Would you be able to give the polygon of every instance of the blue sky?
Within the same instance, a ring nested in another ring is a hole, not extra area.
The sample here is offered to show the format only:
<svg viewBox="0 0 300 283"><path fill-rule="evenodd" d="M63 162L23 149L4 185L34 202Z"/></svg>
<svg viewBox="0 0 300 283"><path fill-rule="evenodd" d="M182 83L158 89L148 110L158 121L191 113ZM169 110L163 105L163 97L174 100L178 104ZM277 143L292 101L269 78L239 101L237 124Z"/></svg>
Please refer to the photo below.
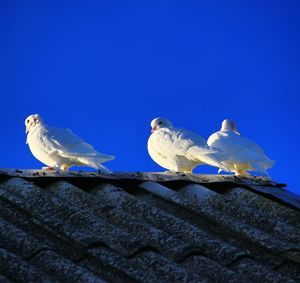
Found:
<svg viewBox="0 0 300 283"><path fill-rule="evenodd" d="M104 165L115 171L164 171L149 158L146 145L150 130L150 121L157 116L167 117L177 126L193 130L206 138L219 129L221 121L225 118L235 119L242 134L256 141L277 164L269 172L277 182L287 183L290 190L300 193L298 174L300 117L299 89L300 71L299 1L109 1L0 1L0 80L2 135L0 146L0 168L38 168L43 165L33 157L25 143L24 119L30 114L39 113L49 125L71 128L76 133L104 153L113 154L118 158ZM196 173L215 173L215 168L199 166Z"/></svg>

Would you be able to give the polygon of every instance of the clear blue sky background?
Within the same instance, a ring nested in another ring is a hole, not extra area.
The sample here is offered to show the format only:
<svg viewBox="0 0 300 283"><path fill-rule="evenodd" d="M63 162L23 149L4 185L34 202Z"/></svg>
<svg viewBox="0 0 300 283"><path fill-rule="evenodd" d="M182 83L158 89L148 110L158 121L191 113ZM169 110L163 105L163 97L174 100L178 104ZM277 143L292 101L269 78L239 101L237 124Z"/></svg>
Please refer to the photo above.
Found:
<svg viewBox="0 0 300 283"><path fill-rule="evenodd" d="M117 171L164 171L148 157L146 145L150 130L150 121L157 116L167 117L177 126L193 130L206 138L220 127L221 121L225 118L235 119L242 134L251 138L263 147L268 156L277 161L275 167L269 171L276 181L288 183L290 190L300 193L299 181L300 111L300 32L299 1L123 1L10 1L0 1L0 78L1 114L0 168L38 168L43 165L33 157L25 143L24 120L29 114L40 113L50 125L70 128L100 151L116 155L116 159L105 164L111 169ZM215 173L215 168L199 166L196 173Z"/></svg>

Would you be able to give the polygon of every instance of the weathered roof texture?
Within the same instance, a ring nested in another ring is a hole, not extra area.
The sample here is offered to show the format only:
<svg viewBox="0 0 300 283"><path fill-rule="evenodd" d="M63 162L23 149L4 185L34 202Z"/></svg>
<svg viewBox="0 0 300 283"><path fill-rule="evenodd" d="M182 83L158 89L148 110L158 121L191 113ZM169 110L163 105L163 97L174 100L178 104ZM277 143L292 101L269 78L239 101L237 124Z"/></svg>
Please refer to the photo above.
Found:
<svg viewBox="0 0 300 283"><path fill-rule="evenodd" d="M0 282L194 282L300 282L300 198L277 185L258 178L248 179L241 179L231 176L169 174L165 173L134 173L106 175L91 173L70 172L57 174L31 170L1 170L0 175Z"/></svg>

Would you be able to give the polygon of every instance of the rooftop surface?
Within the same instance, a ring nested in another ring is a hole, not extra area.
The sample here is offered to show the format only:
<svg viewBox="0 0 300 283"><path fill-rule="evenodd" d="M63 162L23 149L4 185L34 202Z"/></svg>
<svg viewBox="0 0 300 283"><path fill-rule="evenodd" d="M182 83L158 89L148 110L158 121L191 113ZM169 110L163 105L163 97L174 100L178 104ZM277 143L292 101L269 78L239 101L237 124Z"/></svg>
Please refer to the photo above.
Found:
<svg viewBox="0 0 300 283"><path fill-rule="evenodd" d="M0 282L204 282L300 282L300 197L286 190L283 184L277 184L262 178L241 178L225 175L196 175L165 173L117 173L105 175L94 172L49 172L40 170L1 169L0 177Z"/></svg>

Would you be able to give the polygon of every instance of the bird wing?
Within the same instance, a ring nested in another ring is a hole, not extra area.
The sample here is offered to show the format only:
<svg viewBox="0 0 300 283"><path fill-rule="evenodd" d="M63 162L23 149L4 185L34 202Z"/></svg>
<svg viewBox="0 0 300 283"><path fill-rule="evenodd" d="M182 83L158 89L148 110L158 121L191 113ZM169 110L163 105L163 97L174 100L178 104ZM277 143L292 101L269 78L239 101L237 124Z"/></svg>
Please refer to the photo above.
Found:
<svg viewBox="0 0 300 283"><path fill-rule="evenodd" d="M154 146L159 151L165 156L173 156L171 155L183 156L190 160L194 161L200 163L198 164L204 163L221 168L225 170L229 170L225 166L221 164L221 159L220 150L210 148L207 144L204 138L190 131L184 129L176 128L163 128L159 130L154 132L155 137L155 141Z"/></svg>
<svg viewBox="0 0 300 283"><path fill-rule="evenodd" d="M93 146L87 143L82 139L73 133L70 129L62 128L47 127L47 133L43 136L45 137L44 142L48 144L51 149L58 152L60 156L65 157L96 157L100 156L103 158L107 157L107 161L115 158L112 156L103 154L95 150Z"/></svg>
<svg viewBox="0 0 300 283"><path fill-rule="evenodd" d="M204 138L192 132L183 129L175 128L170 129L168 128L162 128L156 131L151 135L154 135L155 141L154 146L159 149L159 151L164 153L166 155L172 154L173 155L185 155L188 149L196 144L203 146L205 146L206 142Z"/></svg>

